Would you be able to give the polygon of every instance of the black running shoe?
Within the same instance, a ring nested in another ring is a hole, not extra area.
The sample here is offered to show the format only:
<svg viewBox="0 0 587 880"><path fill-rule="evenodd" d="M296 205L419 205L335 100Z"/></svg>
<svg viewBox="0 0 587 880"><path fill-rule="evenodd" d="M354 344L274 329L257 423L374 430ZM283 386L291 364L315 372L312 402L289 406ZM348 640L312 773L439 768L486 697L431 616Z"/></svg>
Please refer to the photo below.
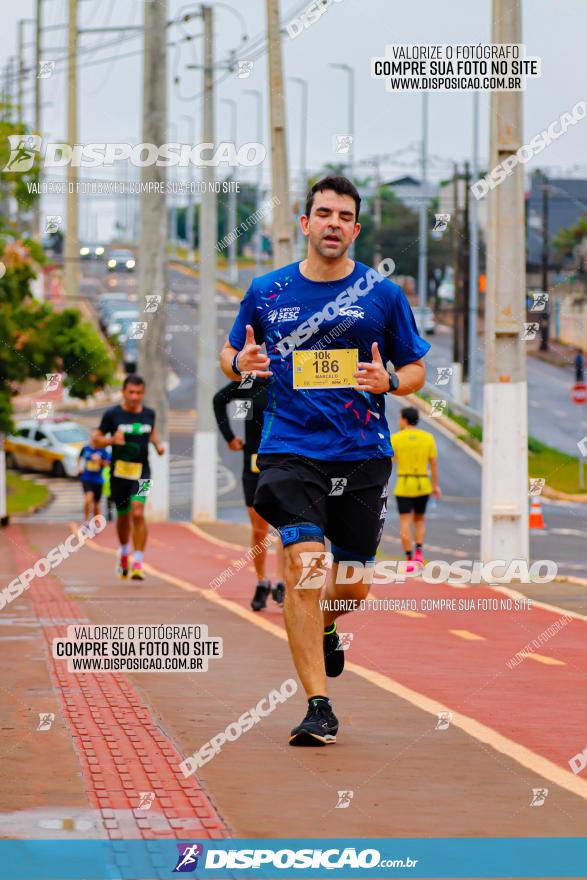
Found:
<svg viewBox="0 0 587 880"><path fill-rule="evenodd" d="M344 652L340 647L340 640L335 626L333 632L324 633L323 641L325 665L326 673L328 677L338 677L343 672L344 666Z"/></svg>
<svg viewBox="0 0 587 880"><path fill-rule="evenodd" d="M310 701L308 711L303 721L290 732L289 744L293 746L318 746L336 743L336 735L338 731L338 721L333 712L330 701L317 699Z"/></svg>
<svg viewBox="0 0 587 880"><path fill-rule="evenodd" d="M278 605L283 606L284 602L285 590L285 586L283 582L278 582L272 590L272 595L273 599Z"/></svg>
<svg viewBox="0 0 587 880"><path fill-rule="evenodd" d="M251 602L251 606L253 610L258 611L262 610L266 608L267 600L271 592L271 583L267 580L262 580L257 585L254 596Z"/></svg>

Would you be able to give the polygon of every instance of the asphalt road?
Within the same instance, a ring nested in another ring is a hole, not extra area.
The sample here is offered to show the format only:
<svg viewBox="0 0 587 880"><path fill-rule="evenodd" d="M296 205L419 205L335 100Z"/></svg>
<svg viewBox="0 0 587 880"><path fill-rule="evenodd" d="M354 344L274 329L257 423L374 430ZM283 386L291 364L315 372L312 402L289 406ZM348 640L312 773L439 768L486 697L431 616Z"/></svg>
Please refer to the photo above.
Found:
<svg viewBox="0 0 587 880"><path fill-rule="evenodd" d="M564 368L555 366L533 357L527 357L528 401L528 422L530 435L544 443L574 456L579 456L578 442L587 435L587 405L576 405L571 400L570 394L574 381L574 372L571 366ZM433 345L432 349L426 357L429 365L428 380L431 384L435 383L438 375L436 368L450 366L452 359L452 336L449 328L439 325L437 334L429 338ZM477 376L482 384L484 371L484 350L480 347L478 351L478 363Z"/></svg>
<svg viewBox="0 0 587 880"><path fill-rule="evenodd" d="M199 289L197 279L175 269L168 269L168 341L169 363L175 375L170 391L171 494L171 519L190 520L191 501L193 437L196 421L196 343L198 328ZM474 559L479 557L481 472L477 463L439 431L433 418L426 426L437 438L442 499L429 505L426 548L428 559ZM560 574L587 575L584 547L587 536L587 512L584 505L543 501L546 532L531 535L531 559L552 559L558 564ZM568 449L572 441L559 418L540 419L537 415L557 389L560 393L559 406L564 407L565 372L555 367L529 359L530 429L540 440L554 444L558 433ZM220 465L218 470L219 516L226 521L247 522L240 481L242 458L229 450L223 440L219 438ZM90 300L103 289L136 292L137 274L108 274L100 264L84 264L82 292ZM56 503L36 516L66 519L79 507L78 487L66 480L58 487L55 480L47 480L55 491ZM432 348L427 357L430 382L437 376L434 367L450 364L450 336L442 327L430 338ZM238 300L218 291L218 349L222 345L238 311ZM395 506L391 503L381 551L392 556L402 557ZM390 398L387 403L390 429L395 430L401 402ZM91 426L99 421L100 410L85 413L81 421ZM581 427L579 408L568 403L569 417L575 418L576 431ZM218 368L218 388L227 380Z"/></svg>

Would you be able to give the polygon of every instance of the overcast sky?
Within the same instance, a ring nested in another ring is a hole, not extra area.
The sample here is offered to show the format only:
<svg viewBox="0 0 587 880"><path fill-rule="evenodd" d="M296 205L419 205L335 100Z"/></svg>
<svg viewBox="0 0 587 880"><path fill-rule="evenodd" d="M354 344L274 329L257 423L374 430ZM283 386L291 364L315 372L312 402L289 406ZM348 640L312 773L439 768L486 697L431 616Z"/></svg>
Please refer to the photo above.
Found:
<svg viewBox="0 0 587 880"><path fill-rule="evenodd" d="M405 152L383 168L387 177L418 172L417 144L420 138L421 93L386 93L383 80L370 79L370 59L384 54L387 43L476 43L490 40L490 0L410 0L339 0L314 24L294 39L283 35L285 77L304 77L309 83L308 168L317 171L325 162L338 160L332 145L335 135L347 133L347 75L328 66L332 62L350 63L356 70L355 153L357 163L372 155ZM580 100L587 99L587 3L583 0L525 0L523 7L523 39L529 55L542 58L542 77L528 81L524 99L524 142L528 140ZM140 142L141 36L126 40L123 44L89 53L91 47L115 40L113 34L81 35L79 142ZM471 157L471 94L431 93L429 123L430 177L437 180L446 175L451 163ZM200 141L200 70L186 70L186 64L201 61L202 40L197 38L169 49L169 121L177 126L177 134L171 127L169 140L190 141L188 123L181 115L195 116L196 141ZM264 33L265 0L233 0L230 4L215 3L216 61L226 60L229 50L239 46L244 25L251 44ZM238 142L256 141L255 101L244 89L263 91L264 141L267 145L267 59L264 53L255 60L250 77L243 80L232 74L218 84L217 97L238 100ZM582 176L587 176L587 120L582 120L526 167L551 167L556 173L582 165ZM139 25L142 21L143 0L80 0L80 27ZM51 78L43 81L45 135L53 140L65 139L65 61L60 62ZM293 177L300 169L300 86L286 82L290 171ZM17 52L17 22L19 15L34 16L34 0L4 5L0 44L2 60ZM45 33L45 60L63 59L67 32L55 30ZM67 0L43 0L45 25L65 23ZM488 154L488 95L481 95L480 149L482 161ZM230 109L217 101L217 140L230 140ZM289 22L306 4L290 0L281 0L282 19ZM169 1L169 19L194 10L195 5ZM26 95L28 120L32 113L32 82L28 79ZM183 33L201 34L201 26L197 19L184 27ZM177 26L167 34L176 44L183 32ZM264 181L271 179L268 159L263 166ZM32 43L32 25L26 25L27 43ZM238 11L243 21L229 11L228 4ZM179 76L179 85L172 85L172 76ZM27 59L32 59L32 48L27 48ZM249 57L247 48L238 57ZM367 172L359 163L357 172ZM102 57L112 60L97 64Z"/></svg>

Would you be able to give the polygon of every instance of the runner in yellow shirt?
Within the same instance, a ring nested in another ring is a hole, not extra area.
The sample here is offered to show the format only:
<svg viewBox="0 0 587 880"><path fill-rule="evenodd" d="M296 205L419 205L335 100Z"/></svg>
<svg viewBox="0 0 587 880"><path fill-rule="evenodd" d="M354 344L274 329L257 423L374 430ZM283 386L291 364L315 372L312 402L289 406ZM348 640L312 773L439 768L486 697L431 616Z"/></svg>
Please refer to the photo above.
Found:
<svg viewBox="0 0 587 880"><path fill-rule="evenodd" d="M397 480L394 492L396 498L400 520L400 534L404 551L408 560L423 564L422 548L425 535L425 512L430 493L439 498L441 494L438 483L437 453L435 440L432 434L416 427L419 419L419 412L414 406L401 409L399 420L400 431L391 436ZM412 523L415 543L415 554L412 548ZM413 570L413 566L408 566L408 570Z"/></svg>

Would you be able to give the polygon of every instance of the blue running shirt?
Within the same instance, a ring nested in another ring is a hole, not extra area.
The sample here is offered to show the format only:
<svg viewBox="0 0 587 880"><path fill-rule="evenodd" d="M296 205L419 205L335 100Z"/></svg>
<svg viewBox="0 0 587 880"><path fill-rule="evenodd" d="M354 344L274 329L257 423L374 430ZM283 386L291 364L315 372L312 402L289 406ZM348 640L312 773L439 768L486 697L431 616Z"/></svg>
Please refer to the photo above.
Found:
<svg viewBox="0 0 587 880"><path fill-rule="evenodd" d="M268 401L259 453L289 453L330 461L386 458L393 455L385 413L385 395L356 391L351 388L329 388L297 390L293 388L293 350L326 349L358 349L358 361L372 362L371 344L377 341L384 364L390 360L396 369L424 357L431 345L419 336L410 306L401 288L364 264L356 262L353 272L343 279L330 282L316 282L303 277L296 262L255 279L241 302L240 310L228 338L231 346L240 351L245 344L247 323L252 326L257 344L265 343L273 375L268 382Z"/></svg>

